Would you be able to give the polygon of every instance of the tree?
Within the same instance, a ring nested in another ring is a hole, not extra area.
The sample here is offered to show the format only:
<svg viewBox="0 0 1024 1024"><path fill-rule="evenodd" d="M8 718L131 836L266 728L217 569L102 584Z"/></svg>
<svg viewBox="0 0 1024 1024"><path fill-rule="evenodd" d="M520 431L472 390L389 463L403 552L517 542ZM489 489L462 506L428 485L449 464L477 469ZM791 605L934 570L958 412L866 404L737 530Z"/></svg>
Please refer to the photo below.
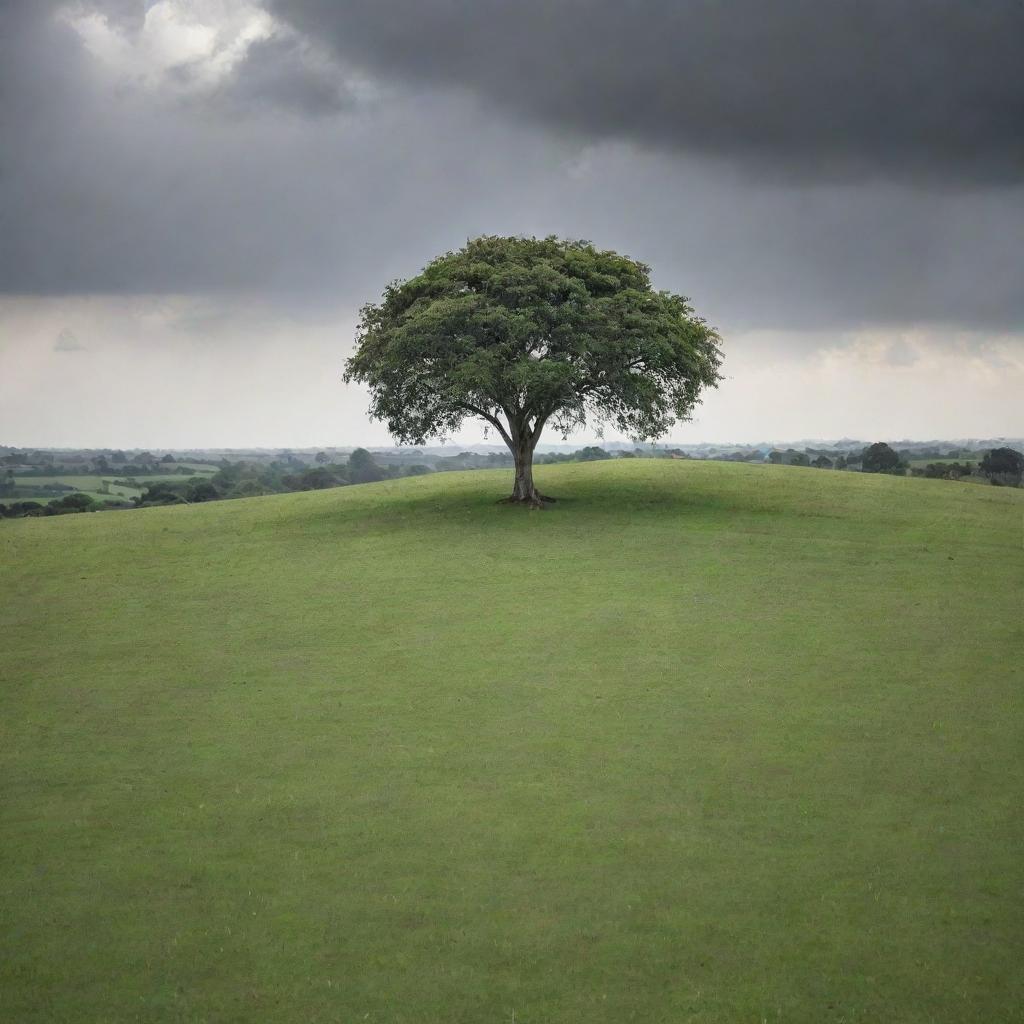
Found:
<svg viewBox="0 0 1024 1024"><path fill-rule="evenodd" d="M1007 447L989 450L983 457L980 467L983 474L994 484L1001 484L1020 485L1024 471L1024 455L1014 449Z"/></svg>
<svg viewBox="0 0 1024 1024"><path fill-rule="evenodd" d="M88 510L94 503L92 498L86 494L78 493L74 493L52 501L48 503L48 507L52 509L59 514L65 512L82 512Z"/></svg>
<svg viewBox="0 0 1024 1024"><path fill-rule="evenodd" d="M10 517L15 517L40 514L44 508L42 504L29 500L28 501L14 502L8 507L6 515Z"/></svg>
<svg viewBox="0 0 1024 1024"><path fill-rule="evenodd" d="M613 458L608 452L598 446L589 446L582 449L576 453L576 459L583 462L590 461L601 461Z"/></svg>
<svg viewBox="0 0 1024 1024"><path fill-rule="evenodd" d="M216 486L209 480L196 478L189 482L188 488L184 496L188 502L195 503L218 500L221 496Z"/></svg>
<svg viewBox="0 0 1024 1024"><path fill-rule="evenodd" d="M229 492L228 497L233 498L239 498L257 496L267 493L263 486L258 481L250 479L238 484Z"/></svg>
<svg viewBox="0 0 1024 1024"><path fill-rule="evenodd" d="M804 452L800 452L790 447L784 452L773 450L769 453L769 461L773 464L781 464L795 466L810 466L810 461L809 456Z"/></svg>
<svg viewBox="0 0 1024 1024"><path fill-rule="evenodd" d="M296 476L286 477L285 481L293 490L308 490L332 488L342 485L345 481L336 474L326 467L311 468Z"/></svg>
<svg viewBox="0 0 1024 1024"><path fill-rule="evenodd" d="M533 485L533 455L544 428L550 423L564 435L588 422L612 424L633 437L653 439L662 435L677 421L688 419L704 388L718 385L721 359L718 334L679 295L652 289L648 266L582 241L526 238L482 237L438 258L411 280L389 284L380 303L363 307L354 353L346 364L345 379L369 386L371 417L384 421L401 444L421 444L431 437L448 437L469 417L480 418L501 437L512 453L516 472L511 500L539 508L545 499Z"/></svg>
<svg viewBox="0 0 1024 1024"><path fill-rule="evenodd" d="M319 451L315 456L315 462L320 465L324 465L330 462L329 456L323 451Z"/></svg>
<svg viewBox="0 0 1024 1024"><path fill-rule="evenodd" d="M185 503L184 491L188 488L190 481L182 481L156 481L149 483L146 490L134 500L139 507L148 507L153 505L174 504Z"/></svg>
<svg viewBox="0 0 1024 1024"><path fill-rule="evenodd" d="M940 463L930 463L924 468L923 475L927 478L936 479L959 480L963 477L970 476L973 470L973 465L967 461L962 465L957 462L944 462Z"/></svg>
<svg viewBox="0 0 1024 1024"><path fill-rule="evenodd" d="M898 454L887 443L879 442L871 445L864 450L862 457L862 471L869 473L891 473L900 471L903 465Z"/></svg>
<svg viewBox="0 0 1024 1024"><path fill-rule="evenodd" d="M822 454L811 462L811 467L822 469L830 469L834 466L832 460Z"/></svg>
<svg viewBox="0 0 1024 1024"><path fill-rule="evenodd" d="M357 448L350 455L348 465L349 480L354 484L381 481L384 477L383 469L377 465L372 456L366 449Z"/></svg>

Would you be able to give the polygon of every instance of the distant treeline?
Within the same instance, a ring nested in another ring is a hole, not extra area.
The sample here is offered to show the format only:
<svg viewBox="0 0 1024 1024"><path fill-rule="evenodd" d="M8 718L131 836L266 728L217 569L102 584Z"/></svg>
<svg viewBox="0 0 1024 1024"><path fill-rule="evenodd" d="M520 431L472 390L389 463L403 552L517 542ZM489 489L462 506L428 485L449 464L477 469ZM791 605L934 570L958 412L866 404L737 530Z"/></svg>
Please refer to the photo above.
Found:
<svg viewBox="0 0 1024 1024"><path fill-rule="evenodd" d="M906 453L898 452L889 445L881 442L868 446L859 453L833 455L823 452L789 450L783 451L774 450L769 453L768 461L773 464L805 466L821 469L854 470L862 472L941 479L956 481L972 478L986 480L996 486L1021 486L1024 473L1024 454L1012 448L1002 447L984 451L979 461L937 461L925 463L920 452Z"/></svg>
<svg viewBox="0 0 1024 1024"><path fill-rule="evenodd" d="M135 455L132 461L103 457L73 464L73 473L103 473L114 463L123 475L112 483L142 490L133 499L101 500L84 493L67 493L44 504L30 499L0 503L0 517L15 518L198 503L271 494L332 488L446 471L511 467L510 454L465 452L452 456L434 456L431 463L392 460L383 466L367 449L357 448L344 463L334 461L323 451L314 456L312 465L291 454L263 461L256 459L232 461L190 459L190 464L216 466L216 472L198 475L168 454L158 460ZM1007 447L987 450L978 462L938 461L917 466L886 443L876 443L859 450L843 453L793 449L768 451L742 450L714 455L718 461L764 462L832 470L843 470L955 480L974 478L1002 486L1021 486L1024 473L1024 454ZM569 453L547 453L537 456L537 464L596 461L618 458L690 459L683 449L643 448L609 451L595 445ZM17 493L13 466L18 466L18 478L51 476L69 468L44 458L30 462L37 453L19 453L0 459L10 467L0 479L0 496ZM138 481L133 475L165 475L167 479Z"/></svg>
<svg viewBox="0 0 1024 1024"><path fill-rule="evenodd" d="M21 477L34 477L67 474L106 474L116 472L126 476L167 474L180 475L193 475L193 466L201 464L217 465L216 460L193 458L187 459L188 465L180 465L174 455L169 453L158 457L147 451L136 452L129 455L121 451L96 454L71 452L59 453L40 451L19 451L0 456L0 467L6 467Z"/></svg>

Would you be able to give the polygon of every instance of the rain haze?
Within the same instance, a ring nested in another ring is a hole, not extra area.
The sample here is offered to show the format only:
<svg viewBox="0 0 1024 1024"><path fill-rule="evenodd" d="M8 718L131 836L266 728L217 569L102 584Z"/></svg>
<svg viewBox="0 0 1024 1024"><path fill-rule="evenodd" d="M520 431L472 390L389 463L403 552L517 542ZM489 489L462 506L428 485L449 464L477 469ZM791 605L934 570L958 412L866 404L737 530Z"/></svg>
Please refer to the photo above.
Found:
<svg viewBox="0 0 1024 1024"><path fill-rule="evenodd" d="M1014 2L651 3L362 0L7 1L0 11L0 434L5 444L157 447L388 444L386 429L366 417L366 394L340 380L360 309L392 279L411 276L430 258L481 234L557 235L592 240L651 264L656 285L684 294L723 335L725 379L670 438L677 441L824 438L993 437L1020 434L1024 370L1024 60L1024 5ZM468 425L458 441L480 441L481 431Z"/></svg>

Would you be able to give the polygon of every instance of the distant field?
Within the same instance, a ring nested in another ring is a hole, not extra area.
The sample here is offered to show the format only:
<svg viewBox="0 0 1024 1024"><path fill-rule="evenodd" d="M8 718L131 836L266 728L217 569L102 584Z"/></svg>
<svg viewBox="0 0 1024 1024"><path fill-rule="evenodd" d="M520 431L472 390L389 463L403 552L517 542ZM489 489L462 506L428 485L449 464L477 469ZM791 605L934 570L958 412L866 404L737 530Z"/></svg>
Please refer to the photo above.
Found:
<svg viewBox="0 0 1024 1024"><path fill-rule="evenodd" d="M50 483L65 483L77 488L86 489L95 488L105 479L110 480L131 478L141 482L156 481L168 481L188 479L185 474L124 474L116 471L104 474L60 474L49 476L31 476L25 475L15 476L15 483L22 485L44 485ZM204 475L197 472L190 475Z"/></svg>
<svg viewBox="0 0 1024 1024"><path fill-rule="evenodd" d="M144 489L114 483L114 479L126 479L124 475L116 471L108 474L61 474L45 476L15 476L14 481L19 490L18 494L1 499L6 502L22 500L37 500L44 502L71 492L48 490L49 485L64 484L99 501L116 499L120 497L129 498L141 495ZM189 479L183 474L166 474L130 474L131 478L142 484L153 481L171 481ZM216 468L207 466L197 471L192 475L212 474ZM100 490L103 480L111 481L109 494ZM35 489L42 489L38 496L29 492ZM191 468L191 464L178 464Z"/></svg>
<svg viewBox="0 0 1024 1024"><path fill-rule="evenodd" d="M126 500L142 493L138 490L129 488L112 488L109 493L97 491L85 491L63 492L59 495L56 494L49 496L32 499L30 496L4 499L8 501L29 500L37 500L41 502L47 502L66 493L82 493L99 502Z"/></svg>
<svg viewBox="0 0 1024 1024"><path fill-rule="evenodd" d="M42 482L37 478L15 478L17 489L15 493L0 498L5 503L20 501L33 500L43 503L73 493L83 493L99 501L133 497L141 494L143 489L111 484L108 492L100 491L101 478L67 478L55 478L50 482ZM66 482L74 490L56 489L52 484Z"/></svg>
<svg viewBox="0 0 1024 1024"><path fill-rule="evenodd" d="M1024 491L917 479L694 461L637 460L539 467L541 489L563 500L536 514L494 503L509 487L509 471L448 473L365 486L111 514L0 521L0 678L0 1019L15 1022L453 1022L983 1024L1020 1020L1024 997L1024 658Z"/></svg>

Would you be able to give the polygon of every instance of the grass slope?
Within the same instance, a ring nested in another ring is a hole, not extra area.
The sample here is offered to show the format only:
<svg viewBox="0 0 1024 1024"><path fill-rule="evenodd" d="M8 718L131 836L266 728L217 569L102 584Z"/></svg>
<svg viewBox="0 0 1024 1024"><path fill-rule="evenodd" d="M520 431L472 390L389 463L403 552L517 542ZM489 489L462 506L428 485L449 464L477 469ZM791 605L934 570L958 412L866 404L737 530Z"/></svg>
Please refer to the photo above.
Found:
<svg viewBox="0 0 1024 1024"><path fill-rule="evenodd" d="M1021 1019L1024 660L1024 492L780 467L638 461L540 468L541 487L565 500L542 514L496 505L508 473L447 474L378 485L173 508L0 523L2 663L0 718L0 1016L4 1021L293 1022L989 1022Z"/></svg>

